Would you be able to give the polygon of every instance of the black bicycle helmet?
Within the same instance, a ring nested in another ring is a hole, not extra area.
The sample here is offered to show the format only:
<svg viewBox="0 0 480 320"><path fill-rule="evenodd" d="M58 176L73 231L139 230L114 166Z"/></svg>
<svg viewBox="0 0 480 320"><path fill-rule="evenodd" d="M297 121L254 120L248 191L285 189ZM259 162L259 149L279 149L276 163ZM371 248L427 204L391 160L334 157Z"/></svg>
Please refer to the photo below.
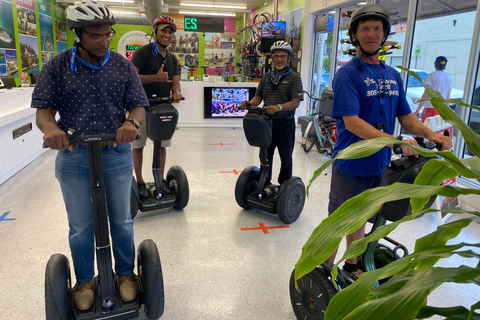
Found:
<svg viewBox="0 0 480 320"><path fill-rule="evenodd" d="M74 5L67 7L65 11L67 23L70 29L76 29L88 26L101 25L113 25L117 22L113 14L104 4L98 3L94 1L85 0L75 2Z"/></svg>
<svg viewBox="0 0 480 320"><path fill-rule="evenodd" d="M382 21L384 29L384 39L381 45L385 43L391 30L391 24L389 16L389 12L383 7L377 4L369 4L371 5L366 5L356 10L352 15L350 20L348 32L352 45L356 46L358 42L353 40L353 36L356 32L360 22L365 20L374 19Z"/></svg>

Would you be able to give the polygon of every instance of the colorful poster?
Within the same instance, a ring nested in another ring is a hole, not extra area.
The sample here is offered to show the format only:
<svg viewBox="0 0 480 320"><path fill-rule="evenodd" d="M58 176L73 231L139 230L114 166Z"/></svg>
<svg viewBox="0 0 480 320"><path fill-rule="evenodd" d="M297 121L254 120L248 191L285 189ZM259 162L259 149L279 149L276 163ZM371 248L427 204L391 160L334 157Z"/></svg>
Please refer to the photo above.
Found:
<svg viewBox="0 0 480 320"><path fill-rule="evenodd" d="M38 0L38 7L39 13L52 17L52 5L51 0Z"/></svg>
<svg viewBox="0 0 480 320"><path fill-rule="evenodd" d="M56 50L57 48L57 55L64 51L65 51L69 48L68 47L66 42L61 42L57 41Z"/></svg>
<svg viewBox="0 0 480 320"><path fill-rule="evenodd" d="M53 27L52 18L48 16L41 14L38 15L39 21L40 31L40 35L41 51L48 51L53 52L55 51L54 44Z"/></svg>
<svg viewBox="0 0 480 320"><path fill-rule="evenodd" d="M232 33L205 33L205 68L227 68L232 67L235 56L235 35Z"/></svg>
<svg viewBox="0 0 480 320"><path fill-rule="evenodd" d="M67 27L66 22L64 22L59 20L55 20L55 28L56 40L58 41L67 42Z"/></svg>
<svg viewBox="0 0 480 320"><path fill-rule="evenodd" d="M6 75L18 77L18 68L17 55L16 50L5 50L6 70Z"/></svg>
<svg viewBox="0 0 480 320"><path fill-rule="evenodd" d="M31 73L39 72L39 57L37 39L36 37L25 36L23 35L19 35L20 45L20 51L22 67L22 72L26 72Z"/></svg>
<svg viewBox="0 0 480 320"><path fill-rule="evenodd" d="M299 61L301 57L297 56L297 52L299 52L301 44L302 24L301 26L303 14L303 8L300 8L278 16L278 21L286 21L286 37L285 41L289 42L292 47L293 51L293 55L291 60L290 65L294 71L299 72L300 70L298 69Z"/></svg>
<svg viewBox="0 0 480 320"><path fill-rule="evenodd" d="M12 3L4 0L0 0L0 48L11 49L15 49L15 37L13 15L12 7Z"/></svg>
<svg viewBox="0 0 480 320"><path fill-rule="evenodd" d="M178 31L178 29L174 36L172 43L169 48L170 52L174 54L179 62L180 65L189 67L198 68L199 66L199 32L192 32Z"/></svg>
<svg viewBox="0 0 480 320"><path fill-rule="evenodd" d="M16 5L30 10L31 11L35 11L35 9L34 0L16 0Z"/></svg>
<svg viewBox="0 0 480 320"><path fill-rule="evenodd" d="M66 6L67 5L63 4L56 3L55 6L55 18L56 20L60 20L64 22L66 22L65 13Z"/></svg>
<svg viewBox="0 0 480 320"><path fill-rule="evenodd" d="M37 35L37 31L35 11L30 10L19 6L17 6L17 15L18 29L20 34L36 36Z"/></svg>

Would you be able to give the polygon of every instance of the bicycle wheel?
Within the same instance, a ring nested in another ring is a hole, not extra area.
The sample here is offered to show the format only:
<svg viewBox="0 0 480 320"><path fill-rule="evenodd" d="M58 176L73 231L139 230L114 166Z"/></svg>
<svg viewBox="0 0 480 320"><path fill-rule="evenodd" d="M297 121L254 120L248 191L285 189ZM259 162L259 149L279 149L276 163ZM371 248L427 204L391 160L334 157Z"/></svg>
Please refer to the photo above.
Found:
<svg viewBox="0 0 480 320"><path fill-rule="evenodd" d="M334 143L329 131L327 130L325 130L325 131L322 138L324 141L324 150L327 155L327 156L331 157L333 153Z"/></svg>
<svg viewBox="0 0 480 320"><path fill-rule="evenodd" d="M253 23L268 22L271 20L271 14L267 12L262 12L256 15L255 16L253 20Z"/></svg>
<svg viewBox="0 0 480 320"><path fill-rule="evenodd" d="M303 150L307 153L312 149L316 142L317 138L313 122L314 121L310 121L305 131L304 135L302 139L302 146Z"/></svg>

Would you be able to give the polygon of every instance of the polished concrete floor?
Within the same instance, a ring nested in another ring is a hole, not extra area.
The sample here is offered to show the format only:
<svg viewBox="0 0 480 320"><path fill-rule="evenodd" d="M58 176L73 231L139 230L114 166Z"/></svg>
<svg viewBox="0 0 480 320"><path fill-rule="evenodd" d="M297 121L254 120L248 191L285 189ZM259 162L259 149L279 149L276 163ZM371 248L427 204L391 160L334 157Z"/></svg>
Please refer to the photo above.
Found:
<svg viewBox="0 0 480 320"><path fill-rule="evenodd" d="M285 228L270 228L265 232L259 229L259 224L269 227L286 226L277 217L254 209L245 211L237 205L234 196L234 187L239 174L245 167L258 164L258 149L248 145L241 128L181 128L175 132L172 147L168 148L167 166L180 165L187 175L190 188L190 200L183 212L170 209L139 214L135 220L135 239L137 246L143 239L153 239L158 247L162 264L165 288L165 311L162 319L295 319L289 296L289 281L292 270L301 253L301 248L313 230L327 215L326 209L330 177L329 169L313 183L302 214L297 221ZM54 151L49 150L13 177L0 186L0 319L44 319L44 275L46 262L53 253L69 254L66 215L58 182L54 177ZM443 285L429 298L429 304L437 306L463 305L469 307L480 295L480 289L472 285ZM436 215L426 215L400 227L392 236L412 250L415 239L434 230L438 224ZM298 142L294 151L294 175L300 177L307 185L314 172L327 158L314 150L306 155ZM480 238L480 227L470 225L457 241L478 242ZM144 174L150 182L152 178L150 167L152 152L151 143L146 148ZM274 161L274 177L278 173L279 161L277 156ZM444 264L458 265L458 260L451 259ZM296 141L300 141L300 132L298 128ZM258 226L258 230L241 230ZM145 319L142 309L139 319ZM461 262L470 265L476 262Z"/></svg>

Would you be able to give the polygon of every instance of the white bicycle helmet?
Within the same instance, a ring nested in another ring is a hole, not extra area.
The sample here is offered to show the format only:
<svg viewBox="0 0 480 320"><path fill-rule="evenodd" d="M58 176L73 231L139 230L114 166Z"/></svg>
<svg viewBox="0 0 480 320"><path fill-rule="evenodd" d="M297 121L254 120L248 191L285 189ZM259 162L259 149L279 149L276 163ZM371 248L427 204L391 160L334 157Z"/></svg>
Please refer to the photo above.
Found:
<svg viewBox="0 0 480 320"><path fill-rule="evenodd" d="M293 50L289 43L286 42L282 40L278 40L280 41L277 41L271 46L270 51L271 54L278 50L283 50L288 52L290 56L291 55L292 55Z"/></svg>
<svg viewBox="0 0 480 320"><path fill-rule="evenodd" d="M99 25L113 25L117 22L112 12L103 4L87 0L74 2L74 5L67 7L65 11L67 23L70 29L80 28L88 26Z"/></svg>

